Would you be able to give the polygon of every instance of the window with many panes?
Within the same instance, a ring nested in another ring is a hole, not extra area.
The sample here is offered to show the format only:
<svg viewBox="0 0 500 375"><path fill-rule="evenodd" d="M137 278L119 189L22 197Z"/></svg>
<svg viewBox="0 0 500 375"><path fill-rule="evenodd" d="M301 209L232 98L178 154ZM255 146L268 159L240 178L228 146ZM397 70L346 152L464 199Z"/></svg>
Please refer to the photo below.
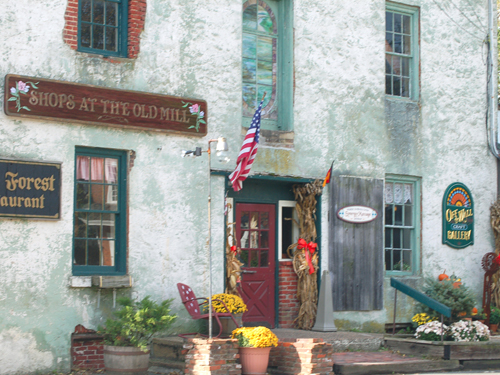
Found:
<svg viewBox="0 0 500 375"><path fill-rule="evenodd" d="M128 8L128 0L79 0L78 23L78 50L86 52L109 56L127 57L127 51Z"/></svg>
<svg viewBox="0 0 500 375"><path fill-rule="evenodd" d="M76 148L74 204L73 264L73 275L107 274L126 274L126 173L127 155L125 151L88 148Z"/></svg>
<svg viewBox="0 0 500 375"><path fill-rule="evenodd" d="M386 94L397 97L409 98L414 100L418 100L418 9L416 8L391 3L387 3L386 14L386 39L385 43L386 59Z"/></svg>
<svg viewBox="0 0 500 375"><path fill-rule="evenodd" d="M291 22L292 6L290 0L247 0L243 4L242 69L242 89L243 127L249 127L253 115L261 99L265 96L261 118L261 128L269 130L291 130L292 125L291 108L293 100L292 69L292 29Z"/></svg>
<svg viewBox="0 0 500 375"><path fill-rule="evenodd" d="M414 274L419 272L420 225L420 179L411 177L391 176L386 178L385 187L385 212L384 216L385 222L385 268L387 272L398 274Z"/></svg>

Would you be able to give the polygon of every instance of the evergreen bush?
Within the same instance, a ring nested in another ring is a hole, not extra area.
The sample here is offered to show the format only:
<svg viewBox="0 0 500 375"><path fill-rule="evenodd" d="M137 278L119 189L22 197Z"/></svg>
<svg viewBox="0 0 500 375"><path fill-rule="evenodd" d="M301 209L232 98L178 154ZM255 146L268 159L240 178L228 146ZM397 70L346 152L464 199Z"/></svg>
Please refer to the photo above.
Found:
<svg viewBox="0 0 500 375"><path fill-rule="evenodd" d="M452 315L451 318L443 318L447 324L460 320L464 313L469 316L475 304L475 299L471 290L463 283L459 283L459 280L454 274L448 279L440 281L429 277L425 279L424 290L425 294L443 304L451 308ZM420 304L419 311L429 314L429 316L438 318L441 316L436 311L423 304Z"/></svg>
<svg viewBox="0 0 500 375"><path fill-rule="evenodd" d="M499 324L500 322L500 309L497 307L491 307L490 320L490 324Z"/></svg>

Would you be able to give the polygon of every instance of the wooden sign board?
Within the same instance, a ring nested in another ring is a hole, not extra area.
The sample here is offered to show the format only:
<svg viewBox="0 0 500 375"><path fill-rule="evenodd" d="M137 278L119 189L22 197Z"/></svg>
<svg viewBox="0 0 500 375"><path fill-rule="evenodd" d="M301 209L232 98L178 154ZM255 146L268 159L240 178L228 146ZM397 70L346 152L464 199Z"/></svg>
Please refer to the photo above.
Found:
<svg viewBox="0 0 500 375"><path fill-rule="evenodd" d="M37 218L52 219L60 219L61 164L12 160L0 160L0 216L9 217Z"/></svg>
<svg viewBox="0 0 500 375"><path fill-rule="evenodd" d="M4 109L6 114L10 116L42 118L70 122L146 130L173 132L199 136L207 135L207 105L206 101L155 94L141 92L121 90L31 77L12 75L7 75L5 79Z"/></svg>
<svg viewBox="0 0 500 375"><path fill-rule="evenodd" d="M464 248L474 243L474 206L472 196L468 188L462 183L457 182L448 186L443 197L442 210L443 220L442 229L443 227L442 242L453 248L459 249Z"/></svg>

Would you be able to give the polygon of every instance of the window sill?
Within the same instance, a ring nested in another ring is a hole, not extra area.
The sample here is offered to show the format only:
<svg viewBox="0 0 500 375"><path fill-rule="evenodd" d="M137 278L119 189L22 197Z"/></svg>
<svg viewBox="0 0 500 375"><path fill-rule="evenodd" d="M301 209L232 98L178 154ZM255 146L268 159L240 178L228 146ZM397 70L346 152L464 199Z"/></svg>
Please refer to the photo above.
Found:
<svg viewBox="0 0 500 375"><path fill-rule="evenodd" d="M278 131L262 129L260 131L260 139L259 146L274 147L287 148L292 149L294 146L294 131ZM241 135L245 136L249 128L242 127Z"/></svg>
<svg viewBox="0 0 500 375"><path fill-rule="evenodd" d="M394 102L396 103L415 104L416 106L419 102L419 99L415 99L403 97L394 96L388 95L386 94L385 98L387 102L388 101Z"/></svg>
<svg viewBox="0 0 500 375"><path fill-rule="evenodd" d="M69 288L85 288L96 287L100 289L128 288L132 287L132 279L130 275L125 275L121 276L71 276L69 279Z"/></svg>

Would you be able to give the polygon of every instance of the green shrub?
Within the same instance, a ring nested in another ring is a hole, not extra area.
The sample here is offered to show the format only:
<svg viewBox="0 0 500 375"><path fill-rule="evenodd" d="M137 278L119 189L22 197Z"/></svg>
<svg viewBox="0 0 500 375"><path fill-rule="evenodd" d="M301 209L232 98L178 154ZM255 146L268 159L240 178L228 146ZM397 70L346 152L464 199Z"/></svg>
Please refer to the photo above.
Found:
<svg viewBox="0 0 500 375"><path fill-rule="evenodd" d="M466 285L462 284L457 288L453 284L460 280L456 276L452 275L450 279L439 281L433 278L426 278L424 288L424 293L430 297L451 308L452 316L451 318L445 318L445 322L449 323L460 320L461 315L458 315L464 312L469 316L475 304L475 299L473 293L468 289ZM430 316L440 318L440 315L434 310L420 303L419 311L427 313Z"/></svg>
<svg viewBox="0 0 500 375"><path fill-rule="evenodd" d="M499 324L500 322L500 309L497 307L493 307L491 308L490 319L490 324Z"/></svg>
<svg viewBox="0 0 500 375"><path fill-rule="evenodd" d="M170 327L173 322L177 317L176 315L170 315L170 305L173 299L165 300L160 304L151 300L148 296L139 302L135 302L126 297L118 298L117 301L123 307L114 313L116 319L108 319L104 327L98 327L99 332L103 334L105 344L116 346L131 346L138 347L145 351L151 337L156 333L165 330Z"/></svg>

